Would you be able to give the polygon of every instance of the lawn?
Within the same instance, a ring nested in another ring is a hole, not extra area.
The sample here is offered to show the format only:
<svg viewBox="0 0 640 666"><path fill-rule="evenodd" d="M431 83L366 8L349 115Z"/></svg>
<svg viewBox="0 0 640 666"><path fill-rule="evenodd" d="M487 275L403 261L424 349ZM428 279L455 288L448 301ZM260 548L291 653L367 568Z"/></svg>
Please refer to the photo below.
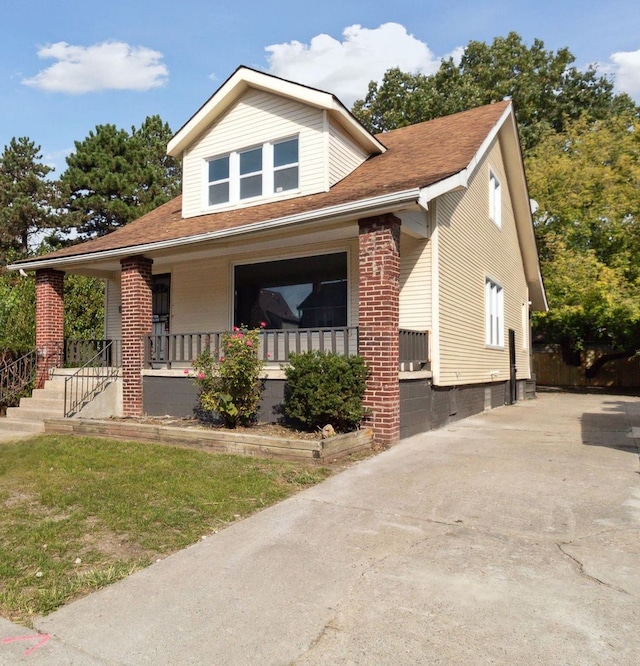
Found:
<svg viewBox="0 0 640 666"><path fill-rule="evenodd" d="M45 435L11 444L0 444L0 616L28 625L31 617L51 612L60 605L111 583L246 516L326 478L331 472L326 468L286 462L209 453L183 448L100 439Z"/></svg>

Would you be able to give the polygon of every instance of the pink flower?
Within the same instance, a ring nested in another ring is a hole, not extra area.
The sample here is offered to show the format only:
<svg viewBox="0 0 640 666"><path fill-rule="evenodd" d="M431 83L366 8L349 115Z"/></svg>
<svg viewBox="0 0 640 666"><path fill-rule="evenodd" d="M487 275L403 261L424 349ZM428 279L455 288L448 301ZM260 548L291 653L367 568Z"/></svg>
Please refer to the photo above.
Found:
<svg viewBox="0 0 640 666"><path fill-rule="evenodd" d="M204 379L205 379L205 374L201 372L202 373L198 373L197 378L201 380Z"/></svg>
<svg viewBox="0 0 640 666"><path fill-rule="evenodd" d="M246 344L248 347L252 346L252 344L251 340L247 340L246 343Z"/></svg>
<svg viewBox="0 0 640 666"><path fill-rule="evenodd" d="M232 342L229 342L228 345L229 349L230 348L233 346Z"/></svg>
<svg viewBox="0 0 640 666"><path fill-rule="evenodd" d="M188 375L190 371L188 370L190 369L184 369L184 371L183 371L185 375Z"/></svg>
<svg viewBox="0 0 640 666"><path fill-rule="evenodd" d="M267 325L266 322L262 321L260 323L260 327L262 328L266 328Z"/></svg>
<svg viewBox="0 0 640 666"><path fill-rule="evenodd" d="M271 353L267 353L267 358L271 358L272 356L272 354Z"/></svg>
<svg viewBox="0 0 640 666"><path fill-rule="evenodd" d="M223 356L220 357L220 362L224 362L225 361L225 357Z"/></svg>
<svg viewBox="0 0 640 666"><path fill-rule="evenodd" d="M239 328L237 326L233 326L233 329L231 330L235 331L239 331Z"/></svg>

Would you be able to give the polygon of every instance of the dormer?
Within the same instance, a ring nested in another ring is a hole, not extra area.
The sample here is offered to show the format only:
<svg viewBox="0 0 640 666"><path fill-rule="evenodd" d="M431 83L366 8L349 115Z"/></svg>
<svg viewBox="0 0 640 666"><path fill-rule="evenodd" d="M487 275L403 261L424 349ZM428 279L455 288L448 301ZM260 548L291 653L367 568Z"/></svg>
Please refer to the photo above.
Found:
<svg viewBox="0 0 640 666"><path fill-rule="evenodd" d="M168 155L183 159L183 217L190 217L327 191L371 156L385 152L385 147L367 131L333 95L241 66L174 136L167 148Z"/></svg>

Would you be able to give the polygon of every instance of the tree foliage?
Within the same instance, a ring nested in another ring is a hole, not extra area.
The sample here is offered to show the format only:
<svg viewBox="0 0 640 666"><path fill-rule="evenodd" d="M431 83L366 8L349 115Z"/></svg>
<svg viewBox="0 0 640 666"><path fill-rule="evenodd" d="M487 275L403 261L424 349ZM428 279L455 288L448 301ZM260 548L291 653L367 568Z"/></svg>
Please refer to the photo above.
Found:
<svg viewBox="0 0 640 666"><path fill-rule="evenodd" d="M102 339L104 335L104 282L97 278L87 276L70 274L65 277L64 294L64 334L66 339Z"/></svg>
<svg viewBox="0 0 640 666"><path fill-rule="evenodd" d="M76 228L81 238L105 235L160 205L179 193L181 168L179 162L165 154L167 144L171 136L171 129L157 116L147 117L139 129L132 127L131 134L110 124L97 126L84 140L75 142L75 151L67 159L68 168L61 177L61 184L68 212L67 224Z"/></svg>
<svg viewBox="0 0 640 666"><path fill-rule="evenodd" d="M0 353L9 350L18 354L25 352L33 348L35 343L35 280L31 277L24 277L16 272L0 272Z"/></svg>
<svg viewBox="0 0 640 666"><path fill-rule="evenodd" d="M576 59L566 47L554 52L544 48L544 43L537 38L529 48L517 33L511 32L505 37L496 37L491 44L470 40L458 64L451 58L442 62L438 71L431 76L401 72L398 68L387 70L381 85L371 81L365 99L356 101L353 108L354 115L371 131L380 132L450 114L508 98L513 100L525 153L550 129L559 132L564 130L566 122L586 114L592 118L604 118L614 112L634 109L634 103L625 95L614 95L612 83L593 66L582 72L572 64Z"/></svg>
<svg viewBox="0 0 640 666"><path fill-rule="evenodd" d="M550 311L537 316L537 328L549 339L579 350L586 342L608 343L615 348L630 349L640 347L640 301L637 297L640 279L640 123L633 115L623 113L593 122L584 117L567 125L566 131L558 133L549 132L527 158L526 165L531 193L538 205L534 218Z"/></svg>
<svg viewBox="0 0 640 666"><path fill-rule="evenodd" d="M17 253L18 256L27 256L34 235L44 229L51 227L55 219L52 212L55 204L56 184L46 178L54 169L41 162L40 147L26 137L12 139L0 157L0 253L6 259L7 255Z"/></svg>

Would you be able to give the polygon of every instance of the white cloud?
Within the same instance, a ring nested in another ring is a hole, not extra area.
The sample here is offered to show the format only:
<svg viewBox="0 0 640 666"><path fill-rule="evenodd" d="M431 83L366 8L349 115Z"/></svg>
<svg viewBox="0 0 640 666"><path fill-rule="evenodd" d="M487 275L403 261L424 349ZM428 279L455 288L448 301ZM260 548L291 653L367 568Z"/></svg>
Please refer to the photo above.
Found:
<svg viewBox="0 0 640 666"><path fill-rule="evenodd" d="M439 68L441 59L435 56L426 44L407 33L405 27L397 23L385 23L377 28L368 29L356 24L343 29L343 42L325 34L314 36L308 45L295 41L267 46L269 73L333 93L349 108L356 99L365 97L370 80L381 81L385 72L392 67L398 67L405 72L431 74ZM454 57L459 56L461 49L455 49L450 55Z"/></svg>
<svg viewBox="0 0 640 666"><path fill-rule="evenodd" d="M615 65L615 80L617 89L628 94L637 101L640 100L640 49L632 52L617 52L611 55L611 59Z"/></svg>
<svg viewBox="0 0 640 666"><path fill-rule="evenodd" d="M38 57L45 59L53 59L59 61L30 78L24 79L21 83L47 91L80 94L110 89L145 91L166 84L168 76L168 69L161 61L163 56L160 52L144 47L134 47L122 42L106 42L85 47L70 45L63 41L40 48Z"/></svg>

